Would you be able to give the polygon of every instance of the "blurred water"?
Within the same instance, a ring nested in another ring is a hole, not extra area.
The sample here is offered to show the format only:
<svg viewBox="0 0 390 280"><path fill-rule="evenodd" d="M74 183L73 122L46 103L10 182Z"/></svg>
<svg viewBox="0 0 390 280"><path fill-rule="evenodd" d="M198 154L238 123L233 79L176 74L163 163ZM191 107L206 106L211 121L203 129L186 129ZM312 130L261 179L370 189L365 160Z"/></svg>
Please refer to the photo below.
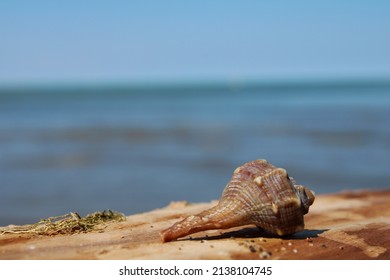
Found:
<svg viewBox="0 0 390 280"><path fill-rule="evenodd" d="M155 88L147 90L128 88L83 89L75 88L20 90L12 92L3 89L0 94L0 225L30 223L45 217L59 215L72 211L82 214L110 208L130 214L149 210L167 205L171 200L206 201L218 199L232 172L239 164L259 158L265 158L275 165L283 167L300 183L309 186L319 194L349 189L390 187L390 86L375 86L369 87L301 87L233 89L223 88Z"/></svg>

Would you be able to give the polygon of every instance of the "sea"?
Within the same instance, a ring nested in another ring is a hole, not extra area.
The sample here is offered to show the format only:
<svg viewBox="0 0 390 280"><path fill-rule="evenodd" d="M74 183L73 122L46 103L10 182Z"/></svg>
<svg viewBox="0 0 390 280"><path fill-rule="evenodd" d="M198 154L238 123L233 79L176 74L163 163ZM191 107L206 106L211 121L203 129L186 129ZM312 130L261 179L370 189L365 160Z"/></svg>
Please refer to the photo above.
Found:
<svg viewBox="0 0 390 280"><path fill-rule="evenodd" d="M345 82L254 83L248 84L211 83L144 85L81 85L0 87L0 225L33 223L45 218L76 212L80 215L110 209L130 215L164 207L173 201L208 202L219 198L234 169L243 163L257 159L266 159L276 166L285 168L298 183L309 187L319 194L365 189L382 189L390 187L390 81L361 82L357 80Z"/></svg>

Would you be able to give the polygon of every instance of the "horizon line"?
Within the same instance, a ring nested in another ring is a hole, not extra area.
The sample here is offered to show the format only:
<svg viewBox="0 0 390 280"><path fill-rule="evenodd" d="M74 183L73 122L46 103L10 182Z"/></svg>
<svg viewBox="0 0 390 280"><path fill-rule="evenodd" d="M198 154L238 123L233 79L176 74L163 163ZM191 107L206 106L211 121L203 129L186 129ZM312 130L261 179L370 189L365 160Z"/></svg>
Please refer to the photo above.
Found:
<svg viewBox="0 0 390 280"><path fill-rule="evenodd" d="M42 90L61 89L65 90L74 89L95 90L116 89L120 90L131 89L144 90L163 89L187 89L191 88L206 89L226 89L235 90L257 88L274 88L309 87L334 87L355 86L359 87L370 86L390 86L390 76L383 76L363 77L359 76L341 77L311 77L305 78L301 77L273 78L264 79L258 78L234 79L182 79L160 80L156 79L144 80L92 81L87 80L83 81L33 82L24 82L0 84L0 92L6 90L16 91L23 90Z"/></svg>

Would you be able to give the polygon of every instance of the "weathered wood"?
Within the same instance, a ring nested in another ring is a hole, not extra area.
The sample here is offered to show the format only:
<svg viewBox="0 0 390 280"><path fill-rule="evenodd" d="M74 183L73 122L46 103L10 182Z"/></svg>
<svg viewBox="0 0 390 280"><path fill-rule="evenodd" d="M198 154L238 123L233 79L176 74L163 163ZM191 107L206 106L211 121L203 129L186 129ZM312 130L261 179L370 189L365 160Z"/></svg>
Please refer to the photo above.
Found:
<svg viewBox="0 0 390 280"><path fill-rule="evenodd" d="M174 242L162 243L158 232L171 225L182 217L202 211L214 203L189 204L185 202L176 202L165 208L126 217L128 221L109 224L105 229L95 232L70 235L44 236L36 236L25 234L8 234L0 235L0 259L266 259L390 259L390 189L379 191L359 191L317 196L316 200L305 217L305 230L292 236L281 238L270 235L254 227L235 228L227 230L212 230L195 234Z"/></svg>

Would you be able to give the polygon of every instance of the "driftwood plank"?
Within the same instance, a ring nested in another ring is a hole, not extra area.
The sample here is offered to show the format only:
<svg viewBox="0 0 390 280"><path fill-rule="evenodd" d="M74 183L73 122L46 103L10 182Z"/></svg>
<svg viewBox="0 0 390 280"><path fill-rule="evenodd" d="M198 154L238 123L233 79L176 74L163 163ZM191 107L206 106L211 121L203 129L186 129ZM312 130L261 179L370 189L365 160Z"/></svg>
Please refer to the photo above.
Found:
<svg viewBox="0 0 390 280"><path fill-rule="evenodd" d="M317 196L316 200L305 217L306 229L300 233L284 238L272 236L254 227L235 228L227 230L215 230L198 233L175 242L161 243L159 231L169 226L181 218L208 208L216 202L193 204L182 202L175 202L164 208L125 217L127 221L108 224L105 228L94 232L65 235L48 236L25 234L0 234L0 259L390 259L390 189L378 191L359 191Z"/></svg>

